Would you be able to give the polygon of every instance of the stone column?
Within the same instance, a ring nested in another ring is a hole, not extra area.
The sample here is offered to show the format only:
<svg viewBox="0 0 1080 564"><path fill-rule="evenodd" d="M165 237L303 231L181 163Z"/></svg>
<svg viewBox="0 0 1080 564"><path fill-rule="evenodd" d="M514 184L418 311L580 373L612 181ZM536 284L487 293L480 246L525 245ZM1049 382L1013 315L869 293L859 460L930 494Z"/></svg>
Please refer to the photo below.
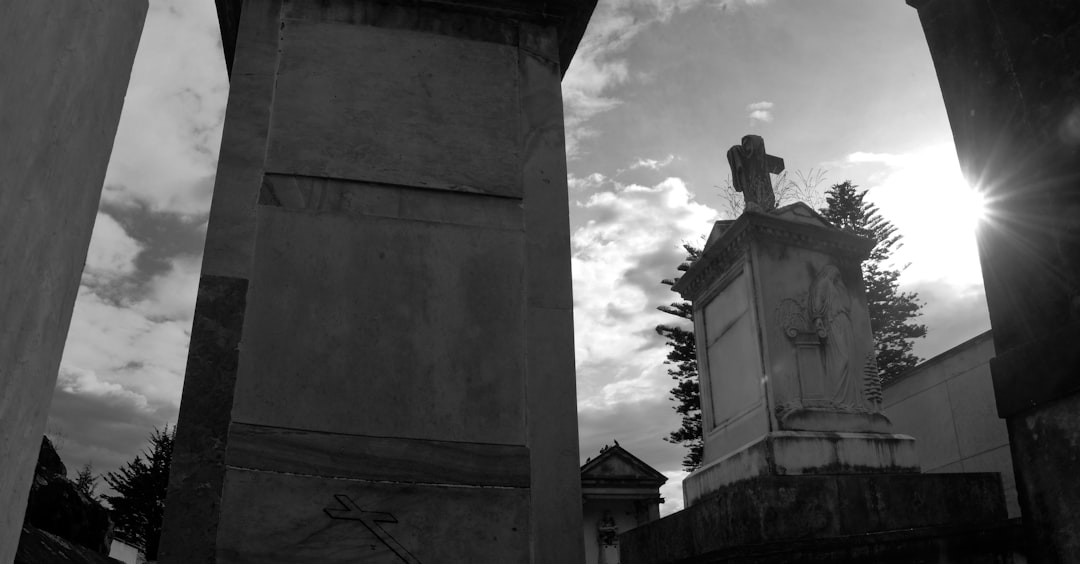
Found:
<svg viewBox="0 0 1080 564"><path fill-rule="evenodd" d="M986 196L988 216L977 233L996 356L991 364L999 415L1007 420L1020 500L1030 548L1042 562L1071 562L1080 551L1080 482L1076 478L1080 462L1080 347L1080 220L1080 58L1080 4L1062 0L1032 3L1019 0L908 0L918 11L938 76L962 169L969 183Z"/></svg>
<svg viewBox="0 0 1080 564"><path fill-rule="evenodd" d="M588 0L547 3L469 1L411 2L282 0L218 1L232 82L182 403L162 543L162 562L354 562L365 557L407 562L578 562L583 556L578 466L565 159L560 80L592 10Z"/></svg>
<svg viewBox="0 0 1080 564"><path fill-rule="evenodd" d="M0 563L12 562L16 551L30 487L98 206L103 183L147 7L147 0L57 0L45 2L0 2L0 195L0 459Z"/></svg>

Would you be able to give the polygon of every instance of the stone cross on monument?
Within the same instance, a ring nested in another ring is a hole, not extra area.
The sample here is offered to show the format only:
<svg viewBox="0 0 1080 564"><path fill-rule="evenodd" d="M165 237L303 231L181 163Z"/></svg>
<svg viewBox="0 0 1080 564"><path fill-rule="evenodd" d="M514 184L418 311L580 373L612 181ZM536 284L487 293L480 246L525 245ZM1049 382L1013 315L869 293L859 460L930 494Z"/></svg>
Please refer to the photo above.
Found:
<svg viewBox="0 0 1080 564"><path fill-rule="evenodd" d="M735 190L744 194L746 210L761 211L770 211L776 208L776 203L769 174L779 174L785 167L783 159L766 153L763 138L756 135L746 135L741 139L741 144L732 146L726 154L732 173L732 180Z"/></svg>

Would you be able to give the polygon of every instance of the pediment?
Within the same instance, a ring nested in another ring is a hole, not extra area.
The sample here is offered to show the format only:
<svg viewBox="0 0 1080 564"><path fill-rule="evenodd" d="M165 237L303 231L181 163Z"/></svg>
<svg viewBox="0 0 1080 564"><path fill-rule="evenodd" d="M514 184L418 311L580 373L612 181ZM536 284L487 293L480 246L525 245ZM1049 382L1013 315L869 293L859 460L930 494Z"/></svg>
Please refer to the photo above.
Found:
<svg viewBox="0 0 1080 564"><path fill-rule="evenodd" d="M601 452L599 456L588 461L581 469L582 481L609 482L616 482L623 483L632 482L661 484L667 481L666 477L661 473L631 454L620 446L616 445L607 448Z"/></svg>

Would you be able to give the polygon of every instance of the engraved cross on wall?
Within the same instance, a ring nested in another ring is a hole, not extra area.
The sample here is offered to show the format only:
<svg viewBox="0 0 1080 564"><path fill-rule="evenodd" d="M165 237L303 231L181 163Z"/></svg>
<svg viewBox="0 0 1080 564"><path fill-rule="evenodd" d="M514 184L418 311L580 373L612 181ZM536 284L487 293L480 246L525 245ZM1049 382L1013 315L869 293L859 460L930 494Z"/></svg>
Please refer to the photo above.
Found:
<svg viewBox="0 0 1080 564"><path fill-rule="evenodd" d="M350 520L359 521L402 561L408 564L423 564L406 549L389 533L379 523L398 523L397 519L390 513L374 511L367 511L362 509L350 498L346 495L339 494L334 496L342 508L324 508L325 513L333 519Z"/></svg>

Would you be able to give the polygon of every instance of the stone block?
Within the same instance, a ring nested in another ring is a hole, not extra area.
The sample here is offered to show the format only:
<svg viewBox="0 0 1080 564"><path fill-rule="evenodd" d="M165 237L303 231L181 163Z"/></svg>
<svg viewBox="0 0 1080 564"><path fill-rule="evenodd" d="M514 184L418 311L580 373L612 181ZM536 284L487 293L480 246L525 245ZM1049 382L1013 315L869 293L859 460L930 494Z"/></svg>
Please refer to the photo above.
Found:
<svg viewBox="0 0 1080 564"><path fill-rule="evenodd" d="M943 468L941 472L996 472L1001 475L1009 518L1020 518L1021 514L1019 506L1018 495L1012 458L1009 445L1005 444L996 448L965 458L961 463L962 469L954 470Z"/></svg>
<svg viewBox="0 0 1080 564"><path fill-rule="evenodd" d="M724 487L683 510L620 535L621 561L625 564L654 564L741 561L733 558L754 548L761 551L757 554L779 553L786 543L803 542L802 560L797 552L782 561L815 561L807 557L830 547L830 543L855 542L864 548L876 544L870 535L911 533L913 529L924 529L928 538L955 529L975 530L1005 526L1006 512L999 479L996 474L850 474L807 476L769 476ZM856 553L839 561L862 562ZM745 562L759 561L748 557Z"/></svg>
<svg viewBox="0 0 1080 564"><path fill-rule="evenodd" d="M433 34L349 24L285 20L281 32L281 48L267 161L268 172L375 182L521 198L521 138L519 108L516 98L503 93L516 90L519 79L517 47L472 41ZM343 57L339 54L355 52L356 56Z"/></svg>
<svg viewBox="0 0 1080 564"><path fill-rule="evenodd" d="M229 435L228 465L232 467L372 481L508 488L527 488L530 482L530 451L522 446L420 440L310 432L291 429L233 423Z"/></svg>
<svg viewBox="0 0 1080 564"><path fill-rule="evenodd" d="M232 420L245 423L350 434L503 444L525 444L523 245L522 231L319 211L295 211L265 204L260 206L258 239L248 299ZM461 195L426 190L425 197L449 201Z"/></svg>
<svg viewBox="0 0 1080 564"><path fill-rule="evenodd" d="M0 73L0 168L4 175L0 192L0 264L4 273L0 280L0 316L5 322L0 334L0 449L0 562L12 562L18 542L28 493L98 207L102 187L147 7L147 0L60 0L45 2L7 2L0 4Z"/></svg>
<svg viewBox="0 0 1080 564"><path fill-rule="evenodd" d="M170 468L168 494L158 558L164 562L213 562L225 468L225 455L232 409L248 284L246 279L204 275L200 279L191 335L182 399Z"/></svg>
<svg viewBox="0 0 1080 564"><path fill-rule="evenodd" d="M702 466L684 479L684 502L688 507L714 492L733 483L765 476L786 476L820 474L844 474L920 472L914 439L903 435L855 433L789 432L773 432L722 459Z"/></svg>
<svg viewBox="0 0 1080 564"><path fill-rule="evenodd" d="M222 505L229 510L219 532L217 562L221 564L351 564L357 562L441 562L448 553L463 562L529 562L528 490L519 488L486 488L360 480L242 469L228 468Z"/></svg>

